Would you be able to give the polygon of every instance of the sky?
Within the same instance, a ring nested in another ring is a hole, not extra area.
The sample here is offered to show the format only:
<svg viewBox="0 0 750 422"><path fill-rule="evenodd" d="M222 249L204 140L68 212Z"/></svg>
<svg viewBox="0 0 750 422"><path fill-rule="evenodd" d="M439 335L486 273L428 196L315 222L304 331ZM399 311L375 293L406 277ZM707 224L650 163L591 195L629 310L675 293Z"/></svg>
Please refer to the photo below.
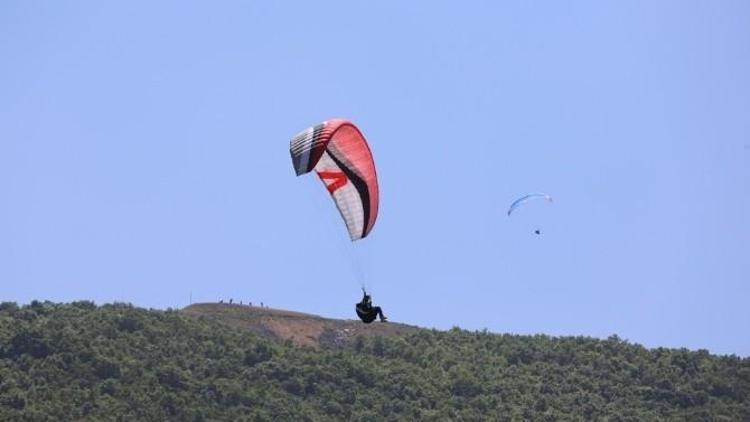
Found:
<svg viewBox="0 0 750 422"><path fill-rule="evenodd" d="M99 1L7 1L0 3L0 301L117 301L160 310L230 298L337 318L356 318L353 309L364 283L392 321L440 329L455 327L504 333L618 337L650 347L681 347L750 356L750 3L746 1L516 1L453 2ZM352 243L328 193L313 174L296 178L288 151L291 136L332 116L352 119L367 136L377 167L381 196L379 217L369 238ZM555 200L529 202L509 217L505 214L511 201L529 192L547 192Z"/></svg>

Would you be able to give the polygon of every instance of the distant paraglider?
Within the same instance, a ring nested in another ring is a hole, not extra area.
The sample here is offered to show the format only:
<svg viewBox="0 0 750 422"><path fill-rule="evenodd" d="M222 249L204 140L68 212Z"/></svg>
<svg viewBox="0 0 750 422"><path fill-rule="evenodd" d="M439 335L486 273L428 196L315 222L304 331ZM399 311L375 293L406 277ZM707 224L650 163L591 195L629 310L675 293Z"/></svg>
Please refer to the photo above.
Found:
<svg viewBox="0 0 750 422"><path fill-rule="evenodd" d="M522 205L529 201L536 199L543 199L549 202L552 202L552 197L545 193L531 193L523 196L519 198L512 202L507 212L508 217L518 208ZM534 230L534 235L541 235L541 230L538 228Z"/></svg>

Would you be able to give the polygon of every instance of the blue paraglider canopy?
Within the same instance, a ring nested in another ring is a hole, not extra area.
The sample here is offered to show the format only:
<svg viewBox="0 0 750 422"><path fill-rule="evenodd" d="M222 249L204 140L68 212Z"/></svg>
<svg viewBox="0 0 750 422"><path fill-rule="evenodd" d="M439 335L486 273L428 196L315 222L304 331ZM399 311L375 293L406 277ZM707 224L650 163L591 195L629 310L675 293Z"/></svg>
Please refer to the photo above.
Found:
<svg viewBox="0 0 750 422"><path fill-rule="evenodd" d="M514 201L510 206L507 212L507 215L510 216L513 211L520 206L528 201L539 199L544 199L548 201L548 202L552 202L552 197L545 193L530 193L519 198Z"/></svg>

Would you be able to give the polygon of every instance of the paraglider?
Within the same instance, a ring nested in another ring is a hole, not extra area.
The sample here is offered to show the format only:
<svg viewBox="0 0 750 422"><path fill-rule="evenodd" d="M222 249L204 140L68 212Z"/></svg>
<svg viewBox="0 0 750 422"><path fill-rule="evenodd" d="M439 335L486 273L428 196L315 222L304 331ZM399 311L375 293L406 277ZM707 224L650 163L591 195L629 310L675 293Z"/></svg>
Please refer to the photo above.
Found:
<svg viewBox="0 0 750 422"><path fill-rule="evenodd" d="M355 305L355 309L358 316L364 323L368 324L372 322L379 316L381 322L387 322L387 318L383 313L381 307L372 305L371 297L367 293L363 287L363 297L361 301Z"/></svg>
<svg viewBox="0 0 750 422"><path fill-rule="evenodd" d="M300 176L314 170L325 186L332 198L345 224L351 240L356 241L367 237L371 231L377 218L379 205L379 190L375 166L371 151L363 134L354 123L343 119L331 119L309 128L294 136L290 143L290 152L296 175ZM364 298L356 306L357 315L365 323L371 323L379 316L381 321L387 321L379 306L372 306L371 299L363 287Z"/></svg>
<svg viewBox="0 0 750 422"><path fill-rule="evenodd" d="M363 134L352 122L342 119L331 119L309 128L296 135L290 142L290 151L295 172L299 176L315 170L332 197L346 225L351 240L355 241L366 237L372 229L377 218L379 202L379 191L375 167L371 151Z"/></svg>

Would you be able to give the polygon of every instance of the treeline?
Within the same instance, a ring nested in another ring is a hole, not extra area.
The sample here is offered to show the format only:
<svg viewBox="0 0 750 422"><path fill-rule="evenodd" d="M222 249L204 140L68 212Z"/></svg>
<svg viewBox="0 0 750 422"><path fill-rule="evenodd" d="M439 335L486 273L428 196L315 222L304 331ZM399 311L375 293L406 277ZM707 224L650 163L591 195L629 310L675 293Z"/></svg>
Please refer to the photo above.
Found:
<svg viewBox="0 0 750 422"><path fill-rule="evenodd" d="M531 420L538 421L587 420L633 421L650 420L750 420L750 359L731 356L715 356L703 351L644 348L613 337L604 341L590 338L498 335L454 329L447 332L424 330L406 337L358 339L345 348L316 350L260 338L211 320L188 318L175 311L143 310L124 303L98 307L89 301L60 304L36 302L22 307L7 302L0 304L0 420L93 420L266 421L276 420L311 421L345 420L364 421L401 420Z"/></svg>

